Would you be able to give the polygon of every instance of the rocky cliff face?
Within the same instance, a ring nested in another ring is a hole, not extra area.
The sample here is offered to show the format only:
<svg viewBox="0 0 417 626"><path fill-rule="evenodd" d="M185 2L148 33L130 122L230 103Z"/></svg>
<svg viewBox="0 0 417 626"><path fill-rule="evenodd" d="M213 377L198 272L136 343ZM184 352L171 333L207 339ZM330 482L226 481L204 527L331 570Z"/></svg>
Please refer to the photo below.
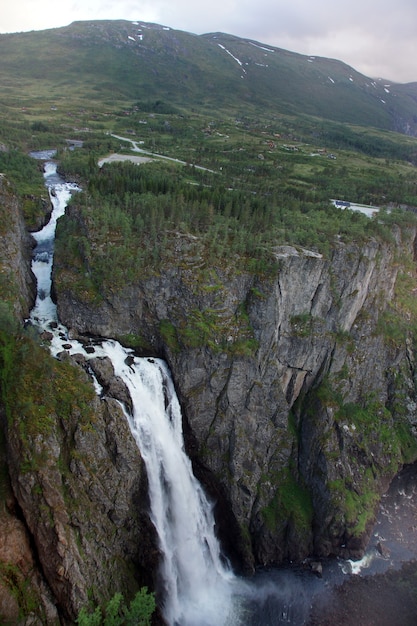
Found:
<svg viewBox="0 0 417 626"><path fill-rule="evenodd" d="M64 351L58 361L19 332L15 338L7 331L11 311L21 322L32 306L35 286L30 267L31 241L25 230L18 202L5 179L0 176L0 207L8 219L2 221L1 243L2 293L3 303L9 302L12 308L2 310L1 347L2 386L0 455L2 504L0 508L0 622L14 624L56 624L73 623L81 607L109 600L115 592L122 591L130 599L142 584L152 588L158 560L154 531L147 514L147 482L139 452L117 398L128 403L127 391L122 382L115 377L111 363L104 359L91 359L87 368L83 357L69 357ZM88 370L93 369L103 389L103 400L96 396Z"/></svg>
<svg viewBox="0 0 417 626"><path fill-rule="evenodd" d="M0 241L1 285L2 299L12 303L16 317L22 319L28 315L33 304L36 293L36 287L35 280L30 268L31 248L31 239L26 230L18 200L12 191L9 183L4 175L0 173Z"/></svg>
<svg viewBox="0 0 417 626"><path fill-rule="evenodd" d="M247 566L301 558L313 552L319 555L339 554L354 556L360 554L370 530L379 497L404 460L415 456L415 410L413 354L403 339L389 339L387 311L393 301L401 253L413 256L415 233L404 235L393 229L393 243L370 242L363 246L337 244L329 260L305 250L283 247L275 249L277 271L261 276L223 265L209 269L196 256L192 241L176 233L179 262L122 289L102 293L93 303L68 286L61 288L57 270L57 300L60 317L73 332L111 336L136 336L147 352L164 356L170 364L184 412L188 436L188 449L197 473L217 501L224 540L236 550Z"/></svg>
<svg viewBox="0 0 417 626"><path fill-rule="evenodd" d="M128 596L133 595L140 583L152 584L152 575L146 578L145 571L152 572L156 565L156 553L152 530L147 517L147 486L140 456L119 403L109 396L101 402L91 387L87 374L76 364L77 360L65 358L64 362L53 363L48 369L60 399L56 413L49 412L48 423L22 424L19 414L7 423L8 458L12 487L34 545L40 568L47 582L61 617L74 621L80 608L93 600L98 602L120 590ZM121 387L114 378L111 363L93 360L90 364L98 373L108 389ZM77 400L64 407L68 400L62 392L64 385L77 394ZM43 381L45 396L49 393L47 381Z"/></svg>
<svg viewBox="0 0 417 626"><path fill-rule="evenodd" d="M24 537L23 545L2 554L2 576L4 599L19 591L18 602L3 613L3 617L12 618L21 613L27 619L35 616L46 624L73 623L81 607L109 600L116 591L121 591L130 599L141 585L152 587L158 560L154 531L148 519L147 483L138 449L120 405L113 396L124 400L127 392L122 383L114 375L111 363L105 359L91 359L88 366L94 370L105 391L105 397L100 401L93 388L82 356L69 357L66 353L57 361L42 350L18 365L20 374L16 374L16 396L4 419L6 439L6 454L11 485L10 501L3 514L4 528ZM24 596L24 575L34 579ZM16 568L17 583L8 573L7 567ZM38 382L29 382L34 372ZM15 507L16 517L9 513ZM32 398L33 406L28 408Z"/></svg>

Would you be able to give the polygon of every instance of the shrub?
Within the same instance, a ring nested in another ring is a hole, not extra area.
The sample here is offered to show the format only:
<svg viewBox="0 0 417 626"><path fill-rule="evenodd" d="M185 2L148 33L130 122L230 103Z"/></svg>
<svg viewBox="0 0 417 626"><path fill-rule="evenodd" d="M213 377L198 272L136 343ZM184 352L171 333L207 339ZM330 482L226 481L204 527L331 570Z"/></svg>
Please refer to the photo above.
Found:
<svg viewBox="0 0 417 626"><path fill-rule="evenodd" d="M103 613L98 605L91 614L84 606L81 610L76 621L79 626L149 626L155 609L155 599L153 593L149 593L145 586L138 591L128 607L126 604L122 594L118 592L110 599L105 608Z"/></svg>

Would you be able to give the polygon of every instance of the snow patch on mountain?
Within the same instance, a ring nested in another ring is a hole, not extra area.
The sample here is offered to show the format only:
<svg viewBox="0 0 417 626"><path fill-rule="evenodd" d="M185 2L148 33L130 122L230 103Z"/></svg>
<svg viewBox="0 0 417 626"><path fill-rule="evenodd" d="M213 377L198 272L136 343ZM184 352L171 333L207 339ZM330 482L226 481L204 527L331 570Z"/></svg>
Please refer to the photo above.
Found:
<svg viewBox="0 0 417 626"><path fill-rule="evenodd" d="M226 47L219 43L218 42L218 46L233 58L240 66L243 72L246 73L246 71L244 67L243 68L243 63L229 51Z"/></svg>
<svg viewBox="0 0 417 626"><path fill-rule="evenodd" d="M273 53L275 50L262 46L251 41L248 41L249 44L255 47L265 51Z"/></svg>

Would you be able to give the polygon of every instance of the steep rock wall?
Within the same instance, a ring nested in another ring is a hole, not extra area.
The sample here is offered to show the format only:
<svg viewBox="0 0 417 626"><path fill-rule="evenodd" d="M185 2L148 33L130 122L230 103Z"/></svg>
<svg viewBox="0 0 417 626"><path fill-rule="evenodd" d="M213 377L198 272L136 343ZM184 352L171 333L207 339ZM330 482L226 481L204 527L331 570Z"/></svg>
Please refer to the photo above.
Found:
<svg viewBox="0 0 417 626"><path fill-rule="evenodd" d="M4 175L0 173L0 215L1 219L0 234L0 274L2 299L12 303L15 315L20 319L27 317L32 306L36 295L36 284L34 276L31 270L31 248L32 244L30 236L27 232L18 199L13 193L10 184Z"/></svg>
<svg viewBox="0 0 417 626"><path fill-rule="evenodd" d="M196 471L218 502L225 540L231 542L247 566L300 558L310 553L360 555L368 536L378 498L405 458L399 432L406 434L407 445L413 447L415 416L412 353L403 341L389 343L380 331L381 316L392 300L398 269L397 257L401 251L413 254L415 233L408 233L403 242L399 230L393 229L394 243L370 242L363 246L337 244L329 260L309 251L283 246L275 249L276 272L262 276L243 271L238 265L207 268L202 260L198 264L189 240L177 233L178 262L119 290L104 290L94 302L73 290L68 281L60 287L59 257L55 276L59 316L74 333L139 337L147 352L164 356L169 361L184 411L188 436L188 449ZM397 394L402 394L402 414L395 411Z"/></svg>
<svg viewBox="0 0 417 626"><path fill-rule="evenodd" d="M109 600L117 590L130 599L141 585L153 586L153 574L156 570L158 559L154 530L148 519L147 483L138 449L120 405L110 394L125 398L126 392L121 381L115 378L111 363L104 359L92 359L88 364L96 373L107 393L101 401L95 392L89 376L83 369L85 362L81 356L70 357L64 352L61 360L56 361L43 351L35 359L42 364L43 378L36 372L37 380L29 391L22 389L23 401L16 400L5 421L7 457L12 489L34 551L39 569L50 590L50 601L56 608L61 619L73 622L81 607ZM21 377L16 375L16 383L19 387L31 375L27 372ZM34 409L28 408L28 397L33 397ZM43 395L43 403L37 403L40 391Z"/></svg>
<svg viewBox="0 0 417 626"><path fill-rule="evenodd" d="M48 624L57 624L59 620L52 593L39 567L37 558L25 520L11 485L9 472L7 447L4 429L6 421L5 407L0 402L0 419L2 434L0 441L0 462L1 474L0 487L2 496L0 510L0 620L5 623L22 624L27 620L39 619ZM6 177L0 174L0 279L2 330L11 333L16 321L22 321L27 316L33 304L36 292L35 279L30 266L32 241L26 230L19 201ZM2 390L4 393L4 379L2 379Z"/></svg>
<svg viewBox="0 0 417 626"><path fill-rule="evenodd" d="M50 356L47 347L41 349L16 328L11 319L22 322L32 307L36 290L35 280L30 268L32 241L26 230L18 201L6 179L0 175L0 207L1 213L0 254L2 310L1 347L2 401L0 405L0 421L2 432L0 440L0 488L2 495L0 510L0 621L9 624L73 624L81 606L101 604L120 591L130 600L142 584L152 588L158 561L155 533L148 516L147 482L139 452L117 398L128 402L128 392L115 376L111 363L102 359L92 359L87 367L82 356L70 358L64 351L58 361ZM91 367L103 388L103 399L98 399L89 373Z"/></svg>

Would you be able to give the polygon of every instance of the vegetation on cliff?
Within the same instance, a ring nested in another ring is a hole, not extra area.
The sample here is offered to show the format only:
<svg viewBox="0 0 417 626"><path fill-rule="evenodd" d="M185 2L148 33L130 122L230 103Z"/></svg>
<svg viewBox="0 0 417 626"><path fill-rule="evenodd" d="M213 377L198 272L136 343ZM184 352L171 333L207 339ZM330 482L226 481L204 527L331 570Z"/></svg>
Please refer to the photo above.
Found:
<svg viewBox="0 0 417 626"><path fill-rule="evenodd" d="M12 183L12 187L11 191L18 195L28 229L36 230L45 218L45 208L47 207L46 196L43 180L42 173L35 160L22 152L20 149L6 149L0 150L0 172ZM1 215L1 228L4 230L7 218L7 207L0 207L5 213Z"/></svg>
<svg viewBox="0 0 417 626"><path fill-rule="evenodd" d="M25 452L22 462L22 469L32 470L45 460L36 453L35 438L46 438L56 426L57 421L68 422L71 413L78 415L80 425L88 429L94 426L94 412L90 404L95 395L93 387L80 376L78 371L68 363L58 361L52 358L46 350L40 347L38 343L21 334L10 335L2 330L0 335L2 364L2 398L8 422L18 428L20 438L24 446ZM40 454L44 453L43 448Z"/></svg>
<svg viewBox="0 0 417 626"><path fill-rule="evenodd" d="M343 189L337 188L338 170L323 174L323 183L318 182L316 168L309 170L302 165L308 157L284 159L289 172L277 174L274 163L249 167L250 157L240 164L240 175L227 171L235 166L233 153L220 173L158 162L138 166L130 163L105 164L99 171L87 156L81 149L73 154L67 154L61 163L65 173L84 177L87 188L73 199L74 209L59 223L57 252L60 266L78 268L79 287L87 291L120 290L126 284L144 273L155 272L162 266L178 261L177 249L179 236L188 237L187 256L194 257L195 270L217 263L233 265L258 273L276 271L273 248L284 243L308 248L327 256L336 241L364 241L371 237L392 238L391 227L393 223L412 223L415 215L397 209L381 210L377 219L371 220L358 212L339 210L328 199ZM391 174L384 182L384 191L401 202L412 199L413 182L405 177L402 182ZM379 178L385 173L379 169L376 180L372 171L367 173L367 188L380 188ZM304 167L305 181L294 184L291 178L294 167ZM361 199L369 193L362 191L354 193L347 173L339 175L350 188L350 195Z"/></svg>
<svg viewBox="0 0 417 626"><path fill-rule="evenodd" d="M79 626L150 626L151 622L151 617L155 610L155 599L153 593L148 593L147 588L143 587L135 596L127 607L122 593L117 592L107 604L104 610L104 615L99 605L92 613L83 607L78 616L76 621Z"/></svg>

